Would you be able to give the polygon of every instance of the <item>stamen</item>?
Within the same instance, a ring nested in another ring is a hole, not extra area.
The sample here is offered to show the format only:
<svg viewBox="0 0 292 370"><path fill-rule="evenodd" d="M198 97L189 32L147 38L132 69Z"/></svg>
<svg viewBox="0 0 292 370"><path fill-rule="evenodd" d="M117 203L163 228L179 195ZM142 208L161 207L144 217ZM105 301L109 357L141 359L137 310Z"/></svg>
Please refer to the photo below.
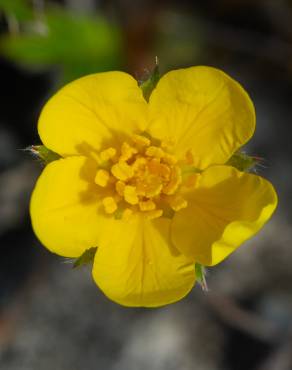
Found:
<svg viewBox="0 0 292 370"><path fill-rule="evenodd" d="M94 180L96 184L103 187L104 188L106 187L109 181L110 175L106 170L101 169L99 170L98 170L95 176L95 178Z"/></svg>
<svg viewBox="0 0 292 370"><path fill-rule="evenodd" d="M143 136L139 135L136 135L136 134L132 136L132 138L133 142L137 144L138 145L142 146L146 146L146 147L150 145L151 143L149 139Z"/></svg>
<svg viewBox="0 0 292 370"><path fill-rule="evenodd" d="M151 173L155 175L158 175L160 172L160 159L158 158L155 158L151 159L148 163L148 168L150 172Z"/></svg>
<svg viewBox="0 0 292 370"><path fill-rule="evenodd" d="M169 180L171 174L171 170L170 167L164 164L161 164L160 167L160 173L162 177L166 180Z"/></svg>
<svg viewBox="0 0 292 370"><path fill-rule="evenodd" d="M116 182L115 187L115 188L117 192L120 196L124 196L124 190L126 185L125 184L125 183L119 180L119 181Z"/></svg>
<svg viewBox="0 0 292 370"><path fill-rule="evenodd" d="M106 197L102 199L102 201L105 211L107 214L111 214L115 212L117 209L117 204L113 197Z"/></svg>
<svg viewBox="0 0 292 370"><path fill-rule="evenodd" d="M147 197L151 198L156 196L159 195L162 189L163 185L162 183L153 183L155 182L146 185L145 194Z"/></svg>
<svg viewBox="0 0 292 370"><path fill-rule="evenodd" d="M128 219L133 215L133 211L131 209L127 208L123 211L122 215L122 219L126 221L126 220L130 220Z"/></svg>
<svg viewBox="0 0 292 370"><path fill-rule="evenodd" d="M170 173L171 175L171 170L169 166L164 164L161 164L159 158L153 158L148 162L148 166L150 173L164 177L164 179L169 179Z"/></svg>
<svg viewBox="0 0 292 370"><path fill-rule="evenodd" d="M169 202L169 203L171 207L174 211L178 211L182 209L187 207L187 203L188 204L186 200L180 196L175 196L177 197L173 197Z"/></svg>
<svg viewBox="0 0 292 370"><path fill-rule="evenodd" d="M109 181L110 176L109 172L103 169L99 169L95 177L95 183L100 186L102 187L106 187Z"/></svg>
<svg viewBox="0 0 292 370"><path fill-rule="evenodd" d="M153 219L161 217L163 213L163 210L159 209L151 211L150 211L143 213L145 215L146 219L152 220Z"/></svg>
<svg viewBox="0 0 292 370"><path fill-rule="evenodd" d="M140 182L140 181L136 183L136 192L138 196L143 196L143 198L146 194L146 186L144 182Z"/></svg>
<svg viewBox="0 0 292 370"><path fill-rule="evenodd" d="M100 157L102 161L108 161L110 159L114 158L116 154L116 149L111 147L105 150L100 153Z"/></svg>
<svg viewBox="0 0 292 370"><path fill-rule="evenodd" d="M134 174L132 167L127 164L126 162L120 161L119 162L112 166L111 171L112 173L117 179L125 181L126 180L132 177Z"/></svg>
<svg viewBox="0 0 292 370"><path fill-rule="evenodd" d="M161 148L153 146L149 146L151 147L148 147L145 153L147 153L145 154L151 157L161 158L163 157L165 153L164 152Z"/></svg>
<svg viewBox="0 0 292 370"><path fill-rule="evenodd" d="M187 151L183 160L178 162L174 155L170 154L168 150L173 143L165 142L159 145L159 141L140 135L134 135L131 137L133 144L124 141L119 150L121 154L119 158L117 156L117 150L111 147L98 154L99 161L102 160L106 163L100 167L97 172L95 178L95 183L101 187L106 188L108 196L102 199L102 203L107 214L112 214L117 219L127 220L133 213L138 212L142 213L147 219L153 219L163 216L168 217L166 212L172 213L187 207L187 201L180 194L179 190L183 187L193 186L197 180L198 173L194 173L193 161L194 157L191 150ZM157 209L158 204L162 204L165 209ZM185 167L192 169L186 172ZM108 163L111 158L112 164Z"/></svg>
<svg viewBox="0 0 292 370"><path fill-rule="evenodd" d="M155 209L156 208L156 204L152 201L150 200L146 200L148 201L140 201L139 203L139 207L141 211L151 211Z"/></svg>
<svg viewBox="0 0 292 370"><path fill-rule="evenodd" d="M139 169L144 170L145 166L147 162L145 158L141 157L138 157L132 165L133 170L136 171L141 170Z"/></svg>
<svg viewBox="0 0 292 370"><path fill-rule="evenodd" d="M173 165L177 163L177 159L172 155L168 153L165 153L162 159L163 159L164 162L168 164Z"/></svg>
<svg viewBox="0 0 292 370"><path fill-rule="evenodd" d="M129 143L125 142L122 144L121 151L121 155L119 159L121 161L125 161L125 162L132 158L132 156L138 152L137 149L136 149L128 144Z"/></svg>
<svg viewBox="0 0 292 370"><path fill-rule="evenodd" d="M180 168L178 167L174 167L171 172L171 178L169 182L164 186L162 192L165 194L170 195L175 193L181 183L182 180Z"/></svg>
<svg viewBox="0 0 292 370"><path fill-rule="evenodd" d="M132 205L138 204L139 200L138 196L137 195L136 189L135 187L130 185L126 185L124 189L124 197L125 201Z"/></svg>

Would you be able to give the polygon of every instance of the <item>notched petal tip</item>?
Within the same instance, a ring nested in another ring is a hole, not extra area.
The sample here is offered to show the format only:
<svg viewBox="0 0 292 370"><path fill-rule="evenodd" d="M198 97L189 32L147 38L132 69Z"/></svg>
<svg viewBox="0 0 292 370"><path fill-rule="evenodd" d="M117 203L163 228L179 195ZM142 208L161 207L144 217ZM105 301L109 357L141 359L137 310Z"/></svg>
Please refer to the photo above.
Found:
<svg viewBox="0 0 292 370"><path fill-rule="evenodd" d="M129 224L128 222L117 222L115 228L111 230L111 236L110 245L100 246L96 254L92 273L95 282L108 298L121 305L131 307L157 307L176 302L186 296L193 287L195 282L195 270L193 264L181 254L173 254L169 246L169 233L170 221L161 219L153 221L146 221L142 219L136 219Z"/></svg>
<svg viewBox="0 0 292 370"><path fill-rule="evenodd" d="M240 84L223 72L212 67L198 66L169 72L162 77L150 97L150 122L149 131L152 136L162 140L167 136L175 138L175 153L183 158L187 149L192 149L194 153L195 166L200 169L204 169L211 165L218 164L225 164L232 154L249 140L255 131L255 109L250 97Z"/></svg>
<svg viewBox="0 0 292 370"><path fill-rule="evenodd" d="M194 260L204 265L214 265L220 262L239 247L242 243L249 239L257 233L271 217L277 206L277 195L270 182L254 174L247 174L228 166L214 166L201 173L201 178L196 189L188 193L187 198L189 207L175 214L172 227L172 240L180 251Z"/></svg>
<svg viewBox="0 0 292 370"><path fill-rule="evenodd" d="M32 195L30 205L30 212L33 228L37 236L44 246L54 253L67 257L77 258L87 249L94 245L98 245L98 235L105 226L104 225L107 221L103 214L99 214L99 196L97 189L93 182L96 169L96 164L87 158L76 156L51 162L46 166L38 180Z"/></svg>
<svg viewBox="0 0 292 370"><path fill-rule="evenodd" d="M70 83L57 92L45 105L40 115L38 123L38 130L43 144L62 156L79 155L84 153L80 151L80 147L84 142L96 150L100 150L102 145L106 142L118 140L117 133L125 135L130 135L137 131L145 129L148 106L136 81L133 77L123 72L114 71L94 74L83 77Z"/></svg>

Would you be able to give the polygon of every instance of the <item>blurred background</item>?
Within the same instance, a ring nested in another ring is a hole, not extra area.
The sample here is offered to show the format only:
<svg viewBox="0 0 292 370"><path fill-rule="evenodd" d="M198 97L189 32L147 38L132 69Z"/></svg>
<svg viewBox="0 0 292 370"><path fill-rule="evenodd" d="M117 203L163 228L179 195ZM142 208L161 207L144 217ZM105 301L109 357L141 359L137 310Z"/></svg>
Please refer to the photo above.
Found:
<svg viewBox="0 0 292 370"><path fill-rule="evenodd" d="M292 370L292 216L291 211L292 141L292 0L181 0L177 1L157 0L66 0L62 1L22 0L0 0L0 274L0 370L149 370ZM132 309L119 306L106 299L91 280L90 266L72 270L71 262L48 253L36 239L32 231L28 212L29 196L42 167L22 149L39 142L36 126L38 115L45 101L63 84L87 73L117 69L127 71L140 80L154 66L155 55L159 57L161 73L171 69L203 64L221 68L243 84L253 99L257 112L257 132L246 149L249 153L265 158L257 172L272 181L279 195L279 207L271 222L253 239L247 243L222 264L208 271L209 293L203 293L198 285L184 301L159 309Z"/></svg>

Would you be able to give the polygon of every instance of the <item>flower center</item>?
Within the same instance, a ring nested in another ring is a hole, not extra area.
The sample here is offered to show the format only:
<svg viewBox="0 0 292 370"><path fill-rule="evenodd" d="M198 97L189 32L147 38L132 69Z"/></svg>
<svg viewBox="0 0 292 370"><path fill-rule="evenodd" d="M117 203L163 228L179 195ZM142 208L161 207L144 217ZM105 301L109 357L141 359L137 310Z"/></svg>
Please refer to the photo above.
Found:
<svg viewBox="0 0 292 370"><path fill-rule="evenodd" d="M158 144L146 136L138 135L133 135L130 142L124 142L119 149L119 151L112 147L106 149L100 153L99 158L101 162L105 165L97 171L95 178L95 183L99 186L106 189L109 195L104 197L102 201L105 213L115 215L116 218L128 219L133 214L139 212L149 219L157 218L163 215L168 216L174 212L187 207L187 201L178 193L183 181L181 166L177 160L169 151L169 144L163 143ZM191 153L187 153L186 160L187 160Z"/></svg>

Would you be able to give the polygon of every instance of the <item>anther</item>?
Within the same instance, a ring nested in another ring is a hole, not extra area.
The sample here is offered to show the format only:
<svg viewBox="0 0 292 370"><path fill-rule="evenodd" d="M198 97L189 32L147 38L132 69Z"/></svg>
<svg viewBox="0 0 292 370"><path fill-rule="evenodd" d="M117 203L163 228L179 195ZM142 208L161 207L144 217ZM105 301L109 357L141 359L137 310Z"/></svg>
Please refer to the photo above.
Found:
<svg viewBox="0 0 292 370"><path fill-rule="evenodd" d="M136 134L132 136L132 139L135 144L142 146L146 146L146 147L150 145L150 143L151 143L149 139L141 135L136 135Z"/></svg>
<svg viewBox="0 0 292 370"><path fill-rule="evenodd" d="M105 211L107 214L111 214L115 212L117 209L117 204L113 197L106 197L102 199L102 201Z"/></svg>
<svg viewBox="0 0 292 370"><path fill-rule="evenodd" d="M171 170L169 166L164 164L161 164L160 167L160 173L163 178L167 180L168 180L171 174Z"/></svg>
<svg viewBox="0 0 292 370"><path fill-rule="evenodd" d="M127 161L132 158L132 156L138 152L137 149L136 149L128 144L129 143L125 142L122 144L121 151L121 155L119 159L122 161Z"/></svg>
<svg viewBox="0 0 292 370"><path fill-rule="evenodd" d="M155 196L159 195L162 189L163 185L162 183L149 183L151 184L147 184L145 188L145 195L150 198Z"/></svg>
<svg viewBox="0 0 292 370"><path fill-rule="evenodd" d="M182 209L187 207L187 203L188 204L186 200L180 196L177 196L173 198L169 201L169 203L171 207L174 211L178 211Z"/></svg>
<svg viewBox="0 0 292 370"><path fill-rule="evenodd" d="M150 211L143 213L145 215L146 219L152 220L153 219L161 217L163 213L163 210L159 209L151 211Z"/></svg>
<svg viewBox="0 0 292 370"><path fill-rule="evenodd" d="M158 158L152 158L148 163L148 167L150 172L155 175L159 175L160 173L160 159Z"/></svg>
<svg viewBox="0 0 292 370"><path fill-rule="evenodd" d="M145 201L140 201L139 203L139 207L141 211L151 211L155 209L156 208L156 204L152 201L151 200L147 200Z"/></svg>
<svg viewBox="0 0 292 370"><path fill-rule="evenodd" d="M165 153L162 159L165 163L172 165L176 164L177 163L177 159L172 155L168 153Z"/></svg>
<svg viewBox="0 0 292 370"><path fill-rule="evenodd" d="M114 158L116 154L116 149L111 147L105 150L100 153L100 159L103 161L108 161L110 159Z"/></svg>
<svg viewBox="0 0 292 370"><path fill-rule="evenodd" d="M179 168L178 167L174 167L171 172L171 178L169 182L163 187L163 193L169 195L174 194L175 192L178 188L182 181L181 172Z"/></svg>
<svg viewBox="0 0 292 370"><path fill-rule="evenodd" d="M124 195L125 183L119 180L118 180L115 185L115 188L117 192L120 196L123 196Z"/></svg>
<svg viewBox="0 0 292 370"><path fill-rule="evenodd" d="M138 157L132 165L131 167L132 167L134 171L137 171L141 169L142 170L144 169L147 162L145 158L143 157Z"/></svg>
<svg viewBox="0 0 292 370"><path fill-rule="evenodd" d="M111 169L112 174L118 179L124 181L132 177L134 173L132 167L127 164L126 162L120 161L119 162L113 165Z"/></svg>
<svg viewBox="0 0 292 370"><path fill-rule="evenodd" d="M139 182L139 180L136 184L136 192L138 196L145 196L146 194L146 186L143 182Z"/></svg>
<svg viewBox="0 0 292 370"><path fill-rule="evenodd" d="M147 153L145 154L151 157L161 158L163 157L165 153L161 148L153 146L149 146L151 147L148 147L145 153Z"/></svg>
<svg viewBox="0 0 292 370"><path fill-rule="evenodd" d="M131 209L127 208L123 211L122 215L122 219L126 221L126 220L130 220L128 219L133 215L133 211Z"/></svg>
<svg viewBox="0 0 292 370"><path fill-rule="evenodd" d="M126 185L124 189L124 197L125 201L132 205L138 204L139 200L138 196L137 195L136 189L135 187L130 185Z"/></svg>
<svg viewBox="0 0 292 370"><path fill-rule="evenodd" d="M109 181L110 176L109 172L103 169L99 169L96 174L95 179L95 183L98 185L102 187L106 187Z"/></svg>

